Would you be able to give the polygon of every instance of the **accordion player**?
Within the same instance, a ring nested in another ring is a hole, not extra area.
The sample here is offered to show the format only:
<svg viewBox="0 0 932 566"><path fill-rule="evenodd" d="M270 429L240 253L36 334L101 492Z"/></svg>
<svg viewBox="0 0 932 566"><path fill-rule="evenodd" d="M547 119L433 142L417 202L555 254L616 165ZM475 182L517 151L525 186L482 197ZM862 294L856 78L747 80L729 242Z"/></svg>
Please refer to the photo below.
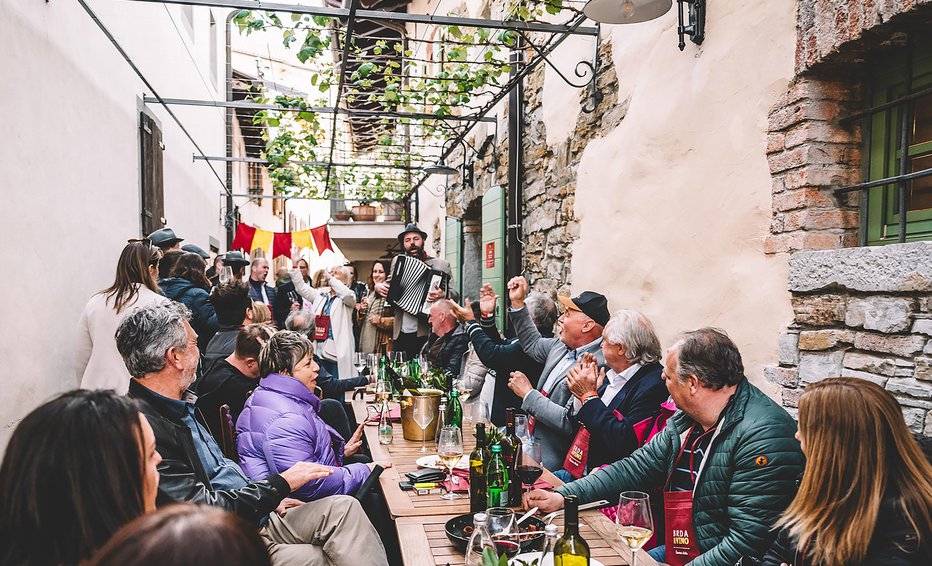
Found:
<svg viewBox="0 0 932 566"><path fill-rule="evenodd" d="M428 293L433 289L437 289L447 292L449 283L449 275L442 271L433 269L424 262L414 257L402 255L395 258L393 263L390 284L387 298L389 303L405 312L424 320L428 320L432 303L428 299Z"/></svg>

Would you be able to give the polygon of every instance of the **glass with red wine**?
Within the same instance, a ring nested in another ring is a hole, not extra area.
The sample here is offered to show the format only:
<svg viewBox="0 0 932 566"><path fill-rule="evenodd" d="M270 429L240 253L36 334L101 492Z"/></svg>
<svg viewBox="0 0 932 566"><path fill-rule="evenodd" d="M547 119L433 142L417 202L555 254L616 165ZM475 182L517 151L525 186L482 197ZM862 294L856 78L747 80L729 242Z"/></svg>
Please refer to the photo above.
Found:
<svg viewBox="0 0 932 566"><path fill-rule="evenodd" d="M506 507L489 507L486 512L489 530L499 556L505 554L508 558L512 558L520 553L520 542L518 536L518 529L514 523L516 517L513 509Z"/></svg>
<svg viewBox="0 0 932 566"><path fill-rule="evenodd" d="M517 461L516 472L522 483L527 487L527 491L530 491L532 487L542 475L543 468L541 462L542 460L540 443L536 441L526 441L522 443L522 448L519 463Z"/></svg>

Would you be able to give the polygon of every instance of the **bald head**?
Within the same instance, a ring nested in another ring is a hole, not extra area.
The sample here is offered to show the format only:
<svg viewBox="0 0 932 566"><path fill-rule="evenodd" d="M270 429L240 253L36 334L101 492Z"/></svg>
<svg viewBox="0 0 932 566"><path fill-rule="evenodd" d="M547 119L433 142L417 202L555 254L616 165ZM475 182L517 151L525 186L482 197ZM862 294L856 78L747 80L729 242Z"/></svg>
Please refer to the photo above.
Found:
<svg viewBox="0 0 932 566"><path fill-rule="evenodd" d="M456 326L457 322L453 315L453 311L451 301L444 299L436 301L430 308L429 322L433 333L439 336L443 336L453 330Z"/></svg>

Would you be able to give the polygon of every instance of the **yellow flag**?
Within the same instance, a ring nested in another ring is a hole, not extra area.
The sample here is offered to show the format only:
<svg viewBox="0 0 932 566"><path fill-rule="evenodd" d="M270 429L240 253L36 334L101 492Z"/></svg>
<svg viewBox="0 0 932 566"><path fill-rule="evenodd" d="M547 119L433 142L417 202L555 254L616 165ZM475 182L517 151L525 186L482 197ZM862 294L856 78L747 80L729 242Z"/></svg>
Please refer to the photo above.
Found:
<svg viewBox="0 0 932 566"><path fill-rule="evenodd" d="M252 249L260 248L265 251L266 255L270 255L271 253L273 237L273 232L264 230L257 229L255 233L252 245Z"/></svg>
<svg viewBox="0 0 932 566"><path fill-rule="evenodd" d="M314 249L313 241L311 237L311 230L303 230L303 231L292 232L292 241L294 245L300 248L309 248Z"/></svg>

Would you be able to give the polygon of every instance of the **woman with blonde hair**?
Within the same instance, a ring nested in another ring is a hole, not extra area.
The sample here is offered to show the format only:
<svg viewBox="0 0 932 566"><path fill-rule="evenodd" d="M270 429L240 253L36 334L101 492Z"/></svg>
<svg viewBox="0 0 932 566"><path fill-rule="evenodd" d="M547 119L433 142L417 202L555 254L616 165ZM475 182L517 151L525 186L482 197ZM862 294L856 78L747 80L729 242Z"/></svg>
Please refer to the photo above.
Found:
<svg viewBox="0 0 932 566"><path fill-rule="evenodd" d="M157 278L162 252L147 239L132 239L124 248L118 261L115 278L112 285L94 295L85 306L80 319L75 351L75 373L83 389L111 389L120 394L127 394L130 376L122 357L117 350L114 336L117 328L125 315L134 308L169 301L160 293Z"/></svg>
<svg viewBox="0 0 932 566"><path fill-rule="evenodd" d="M272 320L272 316L270 308L266 303L260 302L253 302L253 323L271 323Z"/></svg>
<svg viewBox="0 0 932 566"><path fill-rule="evenodd" d="M932 563L932 468L907 428L900 408L893 396L877 384L856 378L830 378L807 386L799 401L799 430L797 434L807 461L798 493L777 524L781 530L774 544L763 559L763 566L870 566L924 566Z"/></svg>

